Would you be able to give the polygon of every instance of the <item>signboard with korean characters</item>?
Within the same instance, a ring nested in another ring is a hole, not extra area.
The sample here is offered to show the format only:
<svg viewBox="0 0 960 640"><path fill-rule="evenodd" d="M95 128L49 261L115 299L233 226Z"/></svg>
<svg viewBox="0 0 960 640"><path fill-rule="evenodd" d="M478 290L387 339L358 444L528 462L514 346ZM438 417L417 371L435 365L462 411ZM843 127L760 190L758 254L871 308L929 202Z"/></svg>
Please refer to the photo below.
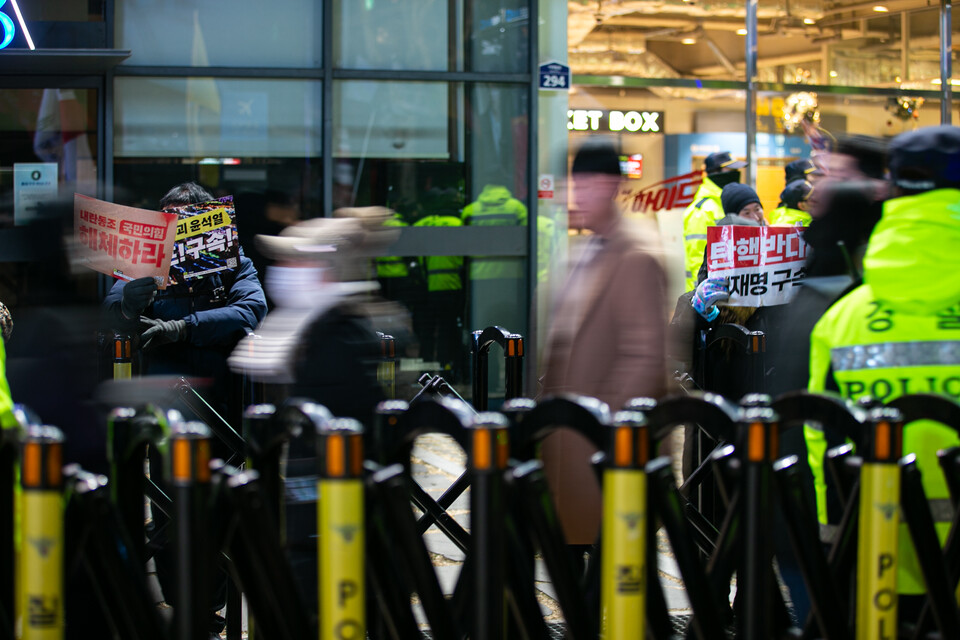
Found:
<svg viewBox="0 0 960 640"><path fill-rule="evenodd" d="M730 299L725 303L729 306L761 307L785 304L792 299L805 277L805 264L808 248L802 236L802 229L795 227L762 227L729 225L708 227L706 259L709 277L727 277L729 282Z"/></svg>
<svg viewBox="0 0 960 640"><path fill-rule="evenodd" d="M128 281L143 277L153 277L161 289L166 288L171 261L171 250L176 230L177 214L157 212L114 204L75 193L74 242L75 253L73 257L75 263L114 277Z"/></svg>
<svg viewBox="0 0 960 640"><path fill-rule="evenodd" d="M235 221L235 212L232 195L216 200L166 209L177 215L176 233L172 251L170 274L171 283L181 283L223 270L236 268L239 263L239 241Z"/></svg>

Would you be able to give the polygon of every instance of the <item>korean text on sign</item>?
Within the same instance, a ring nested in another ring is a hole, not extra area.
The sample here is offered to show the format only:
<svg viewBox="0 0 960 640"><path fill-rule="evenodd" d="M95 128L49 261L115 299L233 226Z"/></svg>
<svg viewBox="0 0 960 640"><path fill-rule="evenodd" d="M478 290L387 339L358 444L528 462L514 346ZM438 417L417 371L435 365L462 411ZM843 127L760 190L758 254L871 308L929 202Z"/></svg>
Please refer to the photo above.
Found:
<svg viewBox="0 0 960 640"><path fill-rule="evenodd" d="M729 306L744 306L757 307L784 304L791 300L806 273L804 269L808 248L801 234L802 230L794 227L758 227L733 225L708 227L707 261L709 277L728 277L730 293Z"/></svg>
<svg viewBox="0 0 960 640"><path fill-rule="evenodd" d="M173 246L172 253L170 277L174 283L180 283L220 271L237 267L239 262L239 243L235 223L235 212L231 195L218 200L179 207L170 210L177 213L176 240Z"/></svg>
<svg viewBox="0 0 960 640"><path fill-rule="evenodd" d="M166 286L176 228L177 215L122 206L81 195L75 193L74 230L77 262L97 271L121 279L130 280L142 277L153 277L162 289Z"/></svg>

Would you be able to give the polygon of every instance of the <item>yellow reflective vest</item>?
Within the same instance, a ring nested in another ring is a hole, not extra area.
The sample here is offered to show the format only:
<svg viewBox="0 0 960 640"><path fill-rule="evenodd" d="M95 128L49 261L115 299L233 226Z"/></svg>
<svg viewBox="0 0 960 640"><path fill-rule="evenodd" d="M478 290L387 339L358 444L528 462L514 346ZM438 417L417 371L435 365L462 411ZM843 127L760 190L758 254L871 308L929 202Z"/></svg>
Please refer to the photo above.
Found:
<svg viewBox="0 0 960 640"><path fill-rule="evenodd" d="M769 216L769 226L797 226L808 227L813 218L807 213L798 209L790 208L785 205L781 205L774 209Z"/></svg>
<svg viewBox="0 0 960 640"><path fill-rule="evenodd" d="M486 185L481 192L476 201L466 206L462 213L463 225L480 226L524 226L527 222L527 209L521 201L513 197L506 187L494 185ZM474 279L523 278L525 261L522 257L504 256L470 256L470 277Z"/></svg>
<svg viewBox="0 0 960 640"><path fill-rule="evenodd" d="M942 189L888 201L871 238L864 260L864 284L834 304L815 326L811 335L809 390L824 391L830 376L844 396L854 399L866 394L885 402L909 393L938 393L960 400L960 278L943 276L960 271L960 190ZM935 454L938 450L960 444L956 432L932 421L916 421L904 427L903 453L915 453L927 498L932 501L949 499L949 492ZM924 593L924 583L905 523L900 528L899 592L905 594ZM823 433L809 426L805 428L809 461L815 480L819 519L826 523L826 493L823 464L825 445ZM936 522L937 531L943 545L950 522Z"/></svg>
<svg viewBox="0 0 960 640"><path fill-rule="evenodd" d="M698 273L702 264L707 242L707 228L716 224L724 215L720 199L722 189L705 175L703 181L697 191L692 202L684 212L683 225L685 264L685 291L693 291L696 287Z"/></svg>
<svg viewBox="0 0 960 640"><path fill-rule="evenodd" d="M425 268L428 291L442 291L461 290L463 286L462 278L463 256L443 256L427 256L421 257L421 262ZM458 217L446 215L429 215L416 222L414 226L461 226L462 222Z"/></svg>
<svg viewBox="0 0 960 640"><path fill-rule="evenodd" d="M405 258L398 256L382 256L375 259L377 275L378 278L399 278L408 276L409 272ZM397 213L383 222L383 226L394 227L403 227L408 225Z"/></svg>

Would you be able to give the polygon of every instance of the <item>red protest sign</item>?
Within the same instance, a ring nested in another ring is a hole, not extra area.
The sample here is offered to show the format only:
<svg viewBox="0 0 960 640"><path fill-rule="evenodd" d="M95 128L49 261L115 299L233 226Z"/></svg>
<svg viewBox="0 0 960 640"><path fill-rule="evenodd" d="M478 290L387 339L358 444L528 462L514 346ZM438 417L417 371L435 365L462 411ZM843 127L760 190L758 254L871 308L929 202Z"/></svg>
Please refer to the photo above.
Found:
<svg viewBox="0 0 960 640"><path fill-rule="evenodd" d="M709 277L728 277L731 295L726 304L730 306L746 306L757 307L788 303L805 276L805 264L808 248L802 236L802 229L795 227L762 227L729 225L708 227L706 257Z"/></svg>
<svg viewBox="0 0 960 640"><path fill-rule="evenodd" d="M74 230L77 262L94 270L120 279L131 280L143 277L153 277L161 289L166 288L176 230L177 217L176 213L166 213L122 206L75 193Z"/></svg>

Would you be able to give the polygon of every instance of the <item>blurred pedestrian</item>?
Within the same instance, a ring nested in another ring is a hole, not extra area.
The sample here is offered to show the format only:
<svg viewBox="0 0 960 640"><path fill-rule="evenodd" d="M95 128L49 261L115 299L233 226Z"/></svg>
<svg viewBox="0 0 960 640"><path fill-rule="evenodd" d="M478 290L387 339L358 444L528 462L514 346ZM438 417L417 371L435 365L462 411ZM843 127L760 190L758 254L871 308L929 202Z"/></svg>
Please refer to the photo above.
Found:
<svg viewBox="0 0 960 640"><path fill-rule="evenodd" d="M576 393L600 399L616 412L630 398L641 396L659 397L665 390L665 294L666 280L656 228L625 220L613 200L621 182L619 156L611 142L591 140L579 149L572 165L572 179L575 204L570 211L570 224L593 232L581 257L572 269L554 311L544 359L543 394ZM590 460L596 449L584 438L570 431L550 435L542 445L543 462L568 544L589 545L596 541L600 523L600 491Z"/></svg>

